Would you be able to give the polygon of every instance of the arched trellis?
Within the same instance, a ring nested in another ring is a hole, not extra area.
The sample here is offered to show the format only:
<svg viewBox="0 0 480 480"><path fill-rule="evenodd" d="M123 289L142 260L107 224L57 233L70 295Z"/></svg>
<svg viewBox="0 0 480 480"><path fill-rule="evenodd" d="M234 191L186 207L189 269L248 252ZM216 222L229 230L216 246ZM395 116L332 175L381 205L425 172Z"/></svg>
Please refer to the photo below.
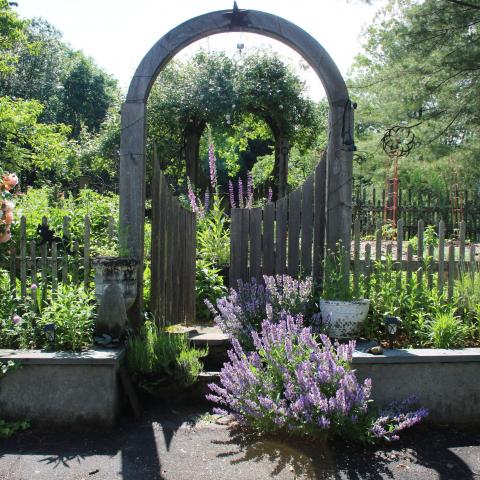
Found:
<svg viewBox="0 0 480 480"><path fill-rule="evenodd" d="M311 36L293 23L274 15L254 10L241 10L235 9L213 12L193 18L171 30L157 42L145 56L138 67L130 84L126 100L122 108L121 121L120 168L120 240L121 248L139 261L137 300L128 315L135 326L141 321L143 294L144 227L146 146L146 104L150 90L158 74L174 55L190 44L204 37L220 33L241 31L261 34L278 40L294 49L309 63L322 81L329 103L329 134L326 166L325 235L327 247L334 248L337 241L341 240L347 246L350 242L351 210L351 190L353 139L353 111L344 80L332 59L320 44Z"/></svg>

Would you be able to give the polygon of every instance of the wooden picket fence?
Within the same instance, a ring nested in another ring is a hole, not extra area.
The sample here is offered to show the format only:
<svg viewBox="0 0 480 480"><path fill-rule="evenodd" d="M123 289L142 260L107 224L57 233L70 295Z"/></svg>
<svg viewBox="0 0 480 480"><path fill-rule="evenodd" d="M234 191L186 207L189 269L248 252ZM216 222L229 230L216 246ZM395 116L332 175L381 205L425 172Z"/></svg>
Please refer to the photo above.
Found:
<svg viewBox="0 0 480 480"><path fill-rule="evenodd" d="M237 208L231 209L230 278L230 286L237 285L238 280L248 281L253 278L261 282L263 275L286 274L294 277L301 273L313 276L314 280L319 281L321 274L321 266L325 249L325 194L326 160L322 159L317 166L314 174L307 179L302 186L284 197L263 207L250 209Z"/></svg>
<svg viewBox="0 0 480 480"><path fill-rule="evenodd" d="M403 219L398 220L395 240L383 240L381 223L377 224L374 241L362 241L360 219L358 218L354 221L351 260L354 285L357 289L362 274L368 279L372 274L374 266L373 262L386 262L388 256L393 260L395 269L405 271L407 283L415 274L420 285L426 278L428 289L437 288L440 295L445 293L450 300L453 295L455 281L463 272L478 272L479 264L476 251L477 245L474 243L466 244L466 224L463 220L459 225L459 239L455 241L447 241L445 223L442 219L439 223L437 231L438 247L431 244L426 247L424 239L425 223L422 219L417 222L416 255L412 243L405 244Z"/></svg>
<svg viewBox="0 0 480 480"><path fill-rule="evenodd" d="M155 162L152 198L152 235L150 308L155 320L162 326L179 323L190 323L195 321L196 317L195 289L196 273L196 214L186 210L172 193L165 178L159 167L159 162Z"/></svg>
<svg viewBox="0 0 480 480"><path fill-rule="evenodd" d="M70 228L70 218L66 216L63 220L62 229L62 242L55 241L42 243L38 240L27 240L27 225L25 216L20 218L19 243L12 242L9 246L10 254L8 265L1 265L8 268L10 276L10 282L12 290L17 291L17 280L19 280L20 295L24 299L31 284L41 283L43 285L50 283L53 290L57 290L59 282L89 285L91 281L91 225L89 216L84 217L84 231L82 239L71 239ZM108 228L110 238L114 237L115 227L115 220L111 217ZM43 217L41 226L48 227L48 219Z"/></svg>
<svg viewBox="0 0 480 480"><path fill-rule="evenodd" d="M446 195L440 198L429 193L413 192L409 190L399 189L398 204L398 218L403 218L404 238L408 239L417 234L417 223L419 219L423 219L426 225L438 225L442 219L444 223L447 236L458 233L461 221L465 222L466 233L469 238L480 242L480 200L479 196L467 191L457 191L452 195ZM385 203L388 199L384 190L379 192L374 188L370 189L360 186L353 186L352 206L353 218L360 220L362 235L374 234L377 224L384 221Z"/></svg>
<svg viewBox="0 0 480 480"><path fill-rule="evenodd" d="M232 265L242 272L241 279L260 278L262 274L287 273L293 275L320 271L319 265L313 259L322 257L319 252L312 256L312 241L320 230L315 221L310 206L314 197L313 178L307 185L303 197L306 214L289 218L290 209L280 201L258 210L234 209L231 214L238 216L237 225L244 224L249 233L247 237L241 235L241 231L232 230ZM460 221L457 241L447 240L445 222L440 220L437 227L438 246L425 245L424 236L426 221L418 220L416 227L416 254L411 243L406 241L403 218L398 221L395 240L382 239L382 222L376 224L373 240L364 240L362 223L357 216L352 227L351 265L355 286L359 283L361 274L367 277L372 274L375 262L385 262L388 255L394 260L396 269L406 272L406 279L416 276L419 281L425 279L429 288L437 288L440 293L445 292L450 299L453 293L455 279L464 271L479 271L480 267L477 251L479 246L466 240L467 225L465 221ZM50 284L54 291L60 282L89 285L92 281L91 260L91 235L90 220L87 215L84 219L84 231L81 239L72 239L67 253L63 244L54 242L38 245L38 240L27 240L26 217L20 219L19 244L11 243L9 260L1 266L9 271L12 290L19 288L19 295L25 297L31 284ZM153 278L152 287L159 292L153 303L161 320L171 316L184 318L194 313L194 263L187 261L187 257L194 258L195 246L195 217L167 197L167 191L164 187L157 194L172 204L173 211L166 217L162 216L155 230L157 240L152 245L157 254L153 255L156 262L162 265L161 272L170 272L174 283L162 283L162 288L157 287L165 274ZM70 239L70 219L66 216L63 220L62 233L64 239ZM291 208L302 205L301 198L297 192L290 200ZM187 290L180 288L182 274L189 278ZM115 220L111 217L108 229L112 238L115 232ZM178 244L178 234L185 227L185 243ZM281 227L288 221L293 234L289 240L287 230ZM189 304L177 313L172 311L175 304ZM41 224L48 227L48 219L44 217ZM167 224L176 228L164 229ZM182 269L176 260L181 260ZM274 249L272 244L281 246Z"/></svg>

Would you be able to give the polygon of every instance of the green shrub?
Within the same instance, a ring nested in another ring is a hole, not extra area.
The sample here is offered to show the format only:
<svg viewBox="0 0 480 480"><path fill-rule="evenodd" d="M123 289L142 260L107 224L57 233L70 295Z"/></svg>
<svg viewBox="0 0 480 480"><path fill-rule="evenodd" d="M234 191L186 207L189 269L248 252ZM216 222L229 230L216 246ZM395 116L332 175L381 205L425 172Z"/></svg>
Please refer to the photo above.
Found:
<svg viewBox="0 0 480 480"><path fill-rule="evenodd" d="M86 291L82 286L65 284L60 284L56 292L52 292L50 301L42 310L39 322L40 327L50 324L55 324L55 341L53 345L48 345L58 350L70 350L77 351L92 346L94 327L94 319L95 299L93 291Z"/></svg>
<svg viewBox="0 0 480 480"><path fill-rule="evenodd" d="M464 272L456 282L455 284L455 288L457 296L457 303L459 312L468 322L471 326L477 338L480 338L480 274L477 270L472 272Z"/></svg>
<svg viewBox="0 0 480 480"><path fill-rule="evenodd" d="M453 302L447 302L446 298L438 293L437 289L428 289L425 275L420 285L416 275L412 275L411 280L407 280L406 273L398 270L398 265L389 255L384 262L374 262L372 271L369 277L362 275L360 279L360 290L365 298L370 298L370 309L368 318L364 325L363 335L369 338L381 338L386 336L384 325L384 316L399 316L402 320L402 324L398 334L407 345L420 346L424 345L425 337L421 334L425 323L439 314L447 312L451 309Z"/></svg>
<svg viewBox="0 0 480 480"><path fill-rule="evenodd" d="M349 253L344 246L339 243L336 252L328 251L324 263L324 270L325 280L323 285L322 296L325 300L350 301L360 298L360 292L354 290L350 277L350 262Z"/></svg>
<svg viewBox="0 0 480 480"><path fill-rule="evenodd" d="M197 319L202 320L207 320L211 318L211 312L205 303L207 299L210 303L215 304L217 300L226 294L227 292L222 276L219 274L220 270L216 268L207 260L201 259L197 259L196 264L196 284L195 288L196 298L196 311Z"/></svg>
<svg viewBox="0 0 480 480"><path fill-rule="evenodd" d="M139 334L129 338L127 345L127 366L135 381L146 390L152 391L158 383L162 383L169 380L186 387L195 383L203 367L200 359L207 355L208 349L196 349L190 346L188 338L185 334L168 333L160 330L153 322L147 320Z"/></svg>
<svg viewBox="0 0 480 480"><path fill-rule="evenodd" d="M424 248L431 246L438 247L438 236L436 231L436 227L433 225L427 225L424 231L423 240ZM412 251L415 256L418 252L418 237L415 235L409 239L409 243L412 247Z"/></svg>
<svg viewBox="0 0 480 480"><path fill-rule="evenodd" d="M428 343L435 348L450 348L465 347L465 343L469 333L469 327L451 312L442 313L425 323L424 334Z"/></svg>
<svg viewBox="0 0 480 480"><path fill-rule="evenodd" d="M47 218L49 227L57 236L62 237L63 218L67 215L70 219L70 228L71 241L78 240L82 245L85 231L85 216L89 215L91 227L91 255L104 255L117 254L118 236L115 229L115 234L113 238L109 233L110 218L118 219L119 203L118 195L109 193L103 194L87 189L82 189L76 197L70 194L66 196L47 187L37 189L32 188L19 198L16 209L19 217L24 215L26 219L28 241L38 239L37 228L44 216ZM18 241L19 230L18 222L14 232Z"/></svg>
<svg viewBox="0 0 480 480"><path fill-rule="evenodd" d="M204 218L198 217L197 234L197 251L198 257L213 264L218 267L228 265L230 260L230 244L229 221L224 211L220 205L220 201L217 195L214 195L212 208L207 213Z"/></svg>
<svg viewBox="0 0 480 480"><path fill-rule="evenodd" d="M40 348L47 348L57 350L81 350L92 345L93 339L95 302L93 292L84 290L82 286L66 284L60 284L56 292L49 291L46 297L42 298L42 288L36 286L31 290L26 298L22 299L13 294L9 296L8 304L3 295L0 303L0 348L19 348L23 349ZM47 324L55 324L55 342L49 342L46 337L44 329ZM0 276L0 287L5 283L5 274Z"/></svg>

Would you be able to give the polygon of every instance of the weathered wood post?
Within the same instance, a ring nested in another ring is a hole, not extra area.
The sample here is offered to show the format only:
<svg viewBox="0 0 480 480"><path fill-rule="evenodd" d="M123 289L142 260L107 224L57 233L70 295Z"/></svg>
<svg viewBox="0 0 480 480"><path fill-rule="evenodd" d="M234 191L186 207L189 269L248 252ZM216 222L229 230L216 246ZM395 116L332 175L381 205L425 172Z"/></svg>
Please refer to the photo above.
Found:
<svg viewBox="0 0 480 480"><path fill-rule="evenodd" d="M141 324L143 304L143 280L145 201L145 122L146 104L143 98L132 99L130 93L122 108L120 158L120 227L119 236L121 255L135 258L138 262L137 283L137 297L129 312L129 319L133 327L137 327Z"/></svg>

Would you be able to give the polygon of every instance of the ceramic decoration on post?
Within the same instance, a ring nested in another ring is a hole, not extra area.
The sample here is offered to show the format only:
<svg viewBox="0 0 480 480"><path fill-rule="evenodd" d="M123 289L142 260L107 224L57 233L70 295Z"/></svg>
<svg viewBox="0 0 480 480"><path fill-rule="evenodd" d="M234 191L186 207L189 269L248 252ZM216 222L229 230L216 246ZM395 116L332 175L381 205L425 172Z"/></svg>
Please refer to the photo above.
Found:
<svg viewBox="0 0 480 480"><path fill-rule="evenodd" d="M137 293L137 271L138 261L132 258L122 257L95 257L92 262L95 269L95 294L98 302L100 303L103 297L104 292L110 284L117 284L121 290L125 303L125 308L128 311L135 301Z"/></svg>
<svg viewBox="0 0 480 480"><path fill-rule="evenodd" d="M348 301L330 300L320 299L320 310L323 318L326 319L328 316L328 333L330 337L341 339L348 339L357 338L360 332L360 328L362 324L366 319L368 314L370 301L367 299Z"/></svg>

